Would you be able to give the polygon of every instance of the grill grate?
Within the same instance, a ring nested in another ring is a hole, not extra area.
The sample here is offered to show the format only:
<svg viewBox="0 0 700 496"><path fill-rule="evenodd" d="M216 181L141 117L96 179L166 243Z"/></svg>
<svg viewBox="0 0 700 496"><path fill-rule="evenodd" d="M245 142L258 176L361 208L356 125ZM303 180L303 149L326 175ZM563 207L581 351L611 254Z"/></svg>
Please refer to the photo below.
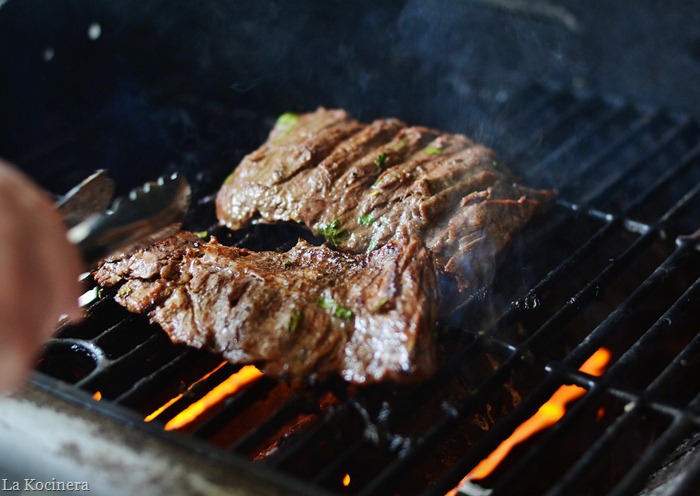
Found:
<svg viewBox="0 0 700 496"><path fill-rule="evenodd" d="M503 258L492 289L469 300L452 321L441 326L439 341L443 366L435 378L425 384L402 386L385 384L360 389L338 382L312 386L288 386L264 377L220 401L191 425L162 437L209 444L214 457L241 457L297 479L301 488L329 494L444 494L457 486L465 475L539 409L560 386L574 383L587 391L557 424L523 444L490 476L476 483L493 489L492 494L629 494L642 490L647 480L682 442L700 431L700 337L693 311L700 303L700 256L698 251L700 220L700 129L693 119L599 97L534 86L507 98L496 112L492 145L530 186L559 188L561 196L551 214L528 228ZM154 420L139 425L153 433L239 370L216 356L172 345L161 331L117 306L108 292L90 306L85 322L61 330L40 361L34 383L49 390L61 381L65 395L102 413L127 412L133 418L144 418L176 397ZM242 234L221 234L225 241L258 249L281 245L303 233L293 228L259 227ZM577 370L601 346L612 352L606 373L597 378ZM194 229L208 228L213 220L211 200L204 198L189 220ZM667 494L690 494L700 475L700 463L688 464L687 476ZM89 397L98 390L103 397L98 403Z"/></svg>

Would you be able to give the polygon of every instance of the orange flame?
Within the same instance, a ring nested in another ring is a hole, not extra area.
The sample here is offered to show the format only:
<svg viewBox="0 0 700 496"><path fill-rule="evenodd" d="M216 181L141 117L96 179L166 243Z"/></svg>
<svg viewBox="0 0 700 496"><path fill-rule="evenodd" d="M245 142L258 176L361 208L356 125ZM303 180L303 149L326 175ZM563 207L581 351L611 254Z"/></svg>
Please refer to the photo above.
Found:
<svg viewBox="0 0 700 496"><path fill-rule="evenodd" d="M536 433L553 425L563 417L568 403L582 396L587 390L576 385L566 385L559 388L550 398L536 413L522 424L487 457L478 464L462 481L460 485L468 480L477 480L485 478L496 468L514 447ZM602 375L610 359L610 353L606 348L601 348L584 363L579 370L593 376L598 376ZM450 496L456 494L456 489L449 493Z"/></svg>
<svg viewBox="0 0 700 496"><path fill-rule="evenodd" d="M102 395L100 391L96 391L92 396L93 399L97 401L99 401L102 399Z"/></svg>
<svg viewBox="0 0 700 496"><path fill-rule="evenodd" d="M182 428L192 422L208 409L225 398L233 394L243 387L261 377L262 373L255 366L249 365L239 370L221 383L199 400L178 414L165 425L164 430L174 430Z"/></svg>
<svg viewBox="0 0 700 496"><path fill-rule="evenodd" d="M167 422L164 428L166 430L174 430L179 429L189 424L197 418L209 408L242 388L262 376L262 374L255 366L245 366L237 372L233 374L210 391L200 399L191 405ZM149 422L153 420L171 405L181 398L184 394L179 394L167 402L151 414L145 417L144 421ZM192 389L194 386L207 378L222 367L229 362L223 362L217 367L208 373L190 386L189 385L188 391Z"/></svg>
<svg viewBox="0 0 700 496"><path fill-rule="evenodd" d="M343 478L342 480L342 484L344 487L348 487L350 485L351 479L350 475L346 473Z"/></svg>
<svg viewBox="0 0 700 496"><path fill-rule="evenodd" d="M177 401L184 395L182 394L178 394L160 407L156 410L144 418L144 422L149 422L159 416L160 414ZM200 383L209 377L229 362L223 360L219 365L196 381L188 387L187 391L189 391L196 385Z"/></svg>

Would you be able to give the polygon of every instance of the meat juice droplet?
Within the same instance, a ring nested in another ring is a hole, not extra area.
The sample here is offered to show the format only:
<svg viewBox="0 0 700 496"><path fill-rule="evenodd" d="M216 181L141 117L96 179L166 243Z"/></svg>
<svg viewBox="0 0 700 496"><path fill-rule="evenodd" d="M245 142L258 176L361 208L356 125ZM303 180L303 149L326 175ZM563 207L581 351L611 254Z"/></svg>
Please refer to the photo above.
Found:
<svg viewBox="0 0 700 496"><path fill-rule="evenodd" d="M535 295L527 295L521 299L514 302L515 307L524 310L534 310L540 306L540 302L539 298Z"/></svg>

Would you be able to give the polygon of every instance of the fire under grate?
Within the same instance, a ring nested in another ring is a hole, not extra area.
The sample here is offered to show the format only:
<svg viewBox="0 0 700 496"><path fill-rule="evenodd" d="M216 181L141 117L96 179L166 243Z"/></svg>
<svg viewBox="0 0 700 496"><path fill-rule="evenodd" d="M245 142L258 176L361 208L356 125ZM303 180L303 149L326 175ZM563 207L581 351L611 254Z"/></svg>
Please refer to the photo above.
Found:
<svg viewBox="0 0 700 496"><path fill-rule="evenodd" d="M513 445L510 454L488 474L463 483L460 490L466 494L622 494L659 490L661 494L691 494L700 480L700 462L688 443L700 430L700 337L697 316L700 300L700 126L692 118L591 95L535 86L505 97L493 117L496 134L489 143L529 186L557 188L561 195L551 213L530 225L501 259L491 288L476 295L437 330L442 366L434 379L419 385L383 384L361 388L338 382L293 387L260 375L255 369L230 365L217 356L171 344L165 334L142 317L128 314L105 292L88 305L86 321L60 330L39 361L33 384L111 418L127 419L150 436L206 450L223 464L234 458L283 476L297 491L322 494L447 494L544 405L565 386L576 392L558 421ZM242 233L217 233L224 242L256 249L283 248L305 233L291 226L256 227ZM186 227L197 231L214 229L211 198L201 194ZM579 369L602 348L605 357L596 373ZM681 474L658 471L683 458ZM206 403L202 413L185 416Z"/></svg>

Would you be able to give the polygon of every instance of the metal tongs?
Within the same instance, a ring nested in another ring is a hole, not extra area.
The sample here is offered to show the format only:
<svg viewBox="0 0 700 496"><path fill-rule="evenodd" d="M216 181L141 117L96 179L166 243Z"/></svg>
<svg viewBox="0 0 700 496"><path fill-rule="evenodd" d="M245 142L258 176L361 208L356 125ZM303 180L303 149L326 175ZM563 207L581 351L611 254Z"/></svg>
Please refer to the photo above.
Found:
<svg viewBox="0 0 700 496"><path fill-rule="evenodd" d="M148 182L125 195L114 199L115 184L105 170L98 170L72 189L56 203L56 207L63 213L65 222L68 228L68 239L80 248L86 264L91 268L104 258L119 252L132 250L152 243L171 235L179 229L190 206L191 188L185 179L176 173L170 176L163 176L152 182Z"/></svg>

